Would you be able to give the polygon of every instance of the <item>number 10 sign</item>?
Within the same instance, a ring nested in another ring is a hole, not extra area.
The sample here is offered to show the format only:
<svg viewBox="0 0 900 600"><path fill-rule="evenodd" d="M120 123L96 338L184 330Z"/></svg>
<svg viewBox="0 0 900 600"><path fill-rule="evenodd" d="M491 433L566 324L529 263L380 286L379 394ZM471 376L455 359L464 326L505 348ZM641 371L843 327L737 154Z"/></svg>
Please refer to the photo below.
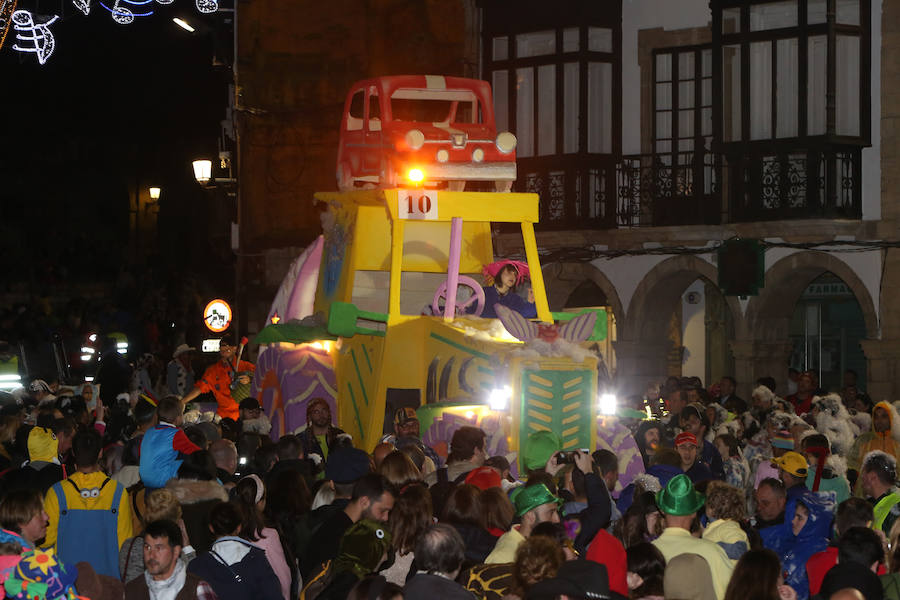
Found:
<svg viewBox="0 0 900 600"><path fill-rule="evenodd" d="M437 220L438 216L438 192L433 190L411 189L413 190L400 189L398 192L398 215L400 219L413 220Z"/></svg>

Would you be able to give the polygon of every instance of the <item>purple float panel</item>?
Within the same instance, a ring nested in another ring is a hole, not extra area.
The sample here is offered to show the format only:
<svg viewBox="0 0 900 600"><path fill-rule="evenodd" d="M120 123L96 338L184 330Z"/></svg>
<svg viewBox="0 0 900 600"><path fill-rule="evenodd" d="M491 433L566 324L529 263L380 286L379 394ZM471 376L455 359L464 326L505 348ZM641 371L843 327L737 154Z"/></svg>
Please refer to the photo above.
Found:
<svg viewBox="0 0 900 600"><path fill-rule="evenodd" d="M255 395L272 423L271 438L277 440L281 435L298 432L306 426L306 411L309 401L319 396L328 402L333 418L337 415L336 396L336 381L331 354L326 350L307 343L299 347L284 345L274 345L267 348L259 357L252 386L251 394Z"/></svg>
<svg viewBox="0 0 900 600"><path fill-rule="evenodd" d="M628 428L621 423L616 416L599 416L597 420L597 439L598 449L608 449L617 455L619 467L619 476L613 496L618 497L620 491L633 482L636 476L645 472L642 457L633 436Z"/></svg>

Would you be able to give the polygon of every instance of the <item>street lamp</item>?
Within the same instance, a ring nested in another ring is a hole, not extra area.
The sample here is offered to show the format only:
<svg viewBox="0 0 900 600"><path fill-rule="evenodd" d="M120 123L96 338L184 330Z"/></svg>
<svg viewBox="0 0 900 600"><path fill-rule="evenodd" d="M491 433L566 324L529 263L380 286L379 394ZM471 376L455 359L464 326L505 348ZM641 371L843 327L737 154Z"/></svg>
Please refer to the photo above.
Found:
<svg viewBox="0 0 900 600"><path fill-rule="evenodd" d="M208 183L211 177L212 167L212 161L201 159L199 160L194 160L192 164L196 181L202 185Z"/></svg>
<svg viewBox="0 0 900 600"><path fill-rule="evenodd" d="M160 197L161 192L161 188L157 187L150 187L149 190L149 195L152 201L153 200L158 200Z"/></svg>
<svg viewBox="0 0 900 600"><path fill-rule="evenodd" d="M175 24L187 31L191 33L195 33L195 28L193 27L183 19L176 17L172 19Z"/></svg>
<svg viewBox="0 0 900 600"><path fill-rule="evenodd" d="M212 161L205 159L193 160L193 167L195 179L202 187L211 189L222 185L232 197L234 194L234 190L237 184L237 180L232 177L223 177L215 176L212 171ZM231 172L230 159L226 153L220 153L220 159L222 162L221 170L227 170L229 176Z"/></svg>

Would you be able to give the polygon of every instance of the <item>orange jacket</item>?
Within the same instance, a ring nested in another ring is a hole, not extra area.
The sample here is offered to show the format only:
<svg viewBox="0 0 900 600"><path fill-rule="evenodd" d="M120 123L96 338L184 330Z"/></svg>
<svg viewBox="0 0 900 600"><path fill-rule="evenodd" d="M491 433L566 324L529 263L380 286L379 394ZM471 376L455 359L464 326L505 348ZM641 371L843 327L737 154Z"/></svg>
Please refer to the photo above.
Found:
<svg viewBox="0 0 900 600"><path fill-rule="evenodd" d="M239 419L238 405L231 396L232 370L220 360L206 369L203 375L195 386L205 393L213 393L218 406L217 414L224 418ZM239 361L238 371L243 371L255 372L255 365L246 361Z"/></svg>

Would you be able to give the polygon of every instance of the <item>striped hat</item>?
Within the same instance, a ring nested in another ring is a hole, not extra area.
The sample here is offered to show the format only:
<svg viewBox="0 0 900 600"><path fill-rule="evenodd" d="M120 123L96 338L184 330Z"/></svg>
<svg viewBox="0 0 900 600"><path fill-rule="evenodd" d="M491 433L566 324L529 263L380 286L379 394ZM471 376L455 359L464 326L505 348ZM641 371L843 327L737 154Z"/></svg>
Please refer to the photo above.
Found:
<svg viewBox="0 0 900 600"><path fill-rule="evenodd" d="M793 438L790 432L786 430L780 430L771 438L771 445L777 448L792 450L794 449L794 443Z"/></svg>

